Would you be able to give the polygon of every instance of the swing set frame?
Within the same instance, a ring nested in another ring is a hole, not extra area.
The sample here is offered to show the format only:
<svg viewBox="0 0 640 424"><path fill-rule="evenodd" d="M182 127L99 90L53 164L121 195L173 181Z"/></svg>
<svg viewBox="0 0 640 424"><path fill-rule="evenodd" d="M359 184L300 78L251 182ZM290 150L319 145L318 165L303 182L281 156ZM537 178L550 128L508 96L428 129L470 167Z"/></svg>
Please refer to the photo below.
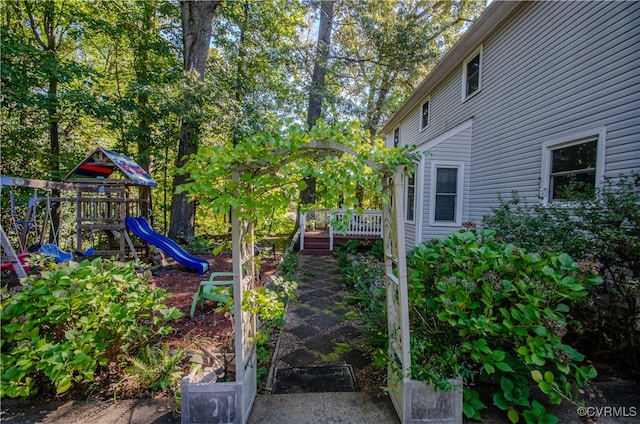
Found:
<svg viewBox="0 0 640 424"><path fill-rule="evenodd" d="M75 247L72 251L82 250L83 245L94 244L95 231L107 231L109 249L94 250L93 254L103 256L116 256L123 261L129 256L138 259L138 253L126 230L124 219L128 216L144 216L144 211L148 211L149 199L133 199L129 197L133 184L130 180L120 179L73 179L73 182L56 182L44 180L0 176L0 190L7 186L12 192L15 187L23 187L46 191L46 196L37 197L36 190L29 203L36 203L46 199L45 211L41 228L37 226L35 205L29 205L24 219L18 219L14 203L10 219L11 228L16 234L18 253L12 246L0 222L0 236L1 246L4 254L0 259L2 263L10 263L20 278L27 277L18 255L27 252L29 233L35 233L41 246L49 229L50 241L54 244L59 245L60 222L56 228L52 220L52 210L56 203L67 206L73 204L75 208ZM52 192L62 192L64 191L74 192L68 196L51 196Z"/></svg>

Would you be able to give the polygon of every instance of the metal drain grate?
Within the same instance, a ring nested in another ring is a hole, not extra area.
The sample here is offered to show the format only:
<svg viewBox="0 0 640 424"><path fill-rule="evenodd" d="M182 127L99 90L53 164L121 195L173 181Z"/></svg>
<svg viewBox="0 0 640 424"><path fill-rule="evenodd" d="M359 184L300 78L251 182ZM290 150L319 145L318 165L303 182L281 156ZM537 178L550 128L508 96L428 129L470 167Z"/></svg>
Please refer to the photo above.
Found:
<svg viewBox="0 0 640 424"><path fill-rule="evenodd" d="M324 392L355 392L359 391L353 370L351 365L343 365L339 366L309 367L284 368L277 370L273 392L275 394L301 393Z"/></svg>

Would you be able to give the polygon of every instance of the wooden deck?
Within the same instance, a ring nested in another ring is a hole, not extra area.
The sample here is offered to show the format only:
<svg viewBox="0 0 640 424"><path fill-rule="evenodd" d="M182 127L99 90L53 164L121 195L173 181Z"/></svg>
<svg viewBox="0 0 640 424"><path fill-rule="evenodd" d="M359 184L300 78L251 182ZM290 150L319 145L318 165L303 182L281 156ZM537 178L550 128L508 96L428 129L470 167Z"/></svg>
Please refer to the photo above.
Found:
<svg viewBox="0 0 640 424"><path fill-rule="evenodd" d="M301 254L306 255L331 255L333 250L330 250L330 235L328 230L307 230L304 234L304 247L301 251ZM364 245L371 245L381 238L380 236L358 235L340 235L334 234L333 239L334 247L344 244L349 241L355 239L360 241Z"/></svg>

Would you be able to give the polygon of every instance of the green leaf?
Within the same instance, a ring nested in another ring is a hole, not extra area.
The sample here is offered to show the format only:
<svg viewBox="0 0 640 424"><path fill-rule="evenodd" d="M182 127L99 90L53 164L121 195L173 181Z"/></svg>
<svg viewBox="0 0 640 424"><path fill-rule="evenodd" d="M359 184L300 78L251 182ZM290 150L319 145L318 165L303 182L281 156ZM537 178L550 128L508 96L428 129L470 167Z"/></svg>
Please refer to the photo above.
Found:
<svg viewBox="0 0 640 424"><path fill-rule="evenodd" d="M512 407L508 409L507 416L511 423L515 423L514 424L519 422L520 416L518 412L513 408Z"/></svg>
<svg viewBox="0 0 640 424"><path fill-rule="evenodd" d="M78 333L78 331L74 329L70 329L70 330L65 331L65 339L67 340L71 340L75 339Z"/></svg>
<svg viewBox="0 0 640 424"><path fill-rule="evenodd" d="M532 378L535 382L539 382L543 381L543 377L542 373L538 370L532 370L531 373Z"/></svg>
<svg viewBox="0 0 640 424"><path fill-rule="evenodd" d="M531 356L531 360L533 364L540 366L544 366L545 364L545 360L535 353L534 352Z"/></svg>
<svg viewBox="0 0 640 424"><path fill-rule="evenodd" d="M494 405L503 410L507 410L510 408L510 404L502 393L494 393L493 397L493 401Z"/></svg>
<svg viewBox="0 0 640 424"><path fill-rule="evenodd" d="M487 373L487 374L491 374L495 373L495 367L491 364L487 362L483 363L483 366Z"/></svg>
<svg viewBox="0 0 640 424"><path fill-rule="evenodd" d="M507 372L514 372L514 371L510 365L508 363L504 362L497 362L496 361L495 366L502 371Z"/></svg>

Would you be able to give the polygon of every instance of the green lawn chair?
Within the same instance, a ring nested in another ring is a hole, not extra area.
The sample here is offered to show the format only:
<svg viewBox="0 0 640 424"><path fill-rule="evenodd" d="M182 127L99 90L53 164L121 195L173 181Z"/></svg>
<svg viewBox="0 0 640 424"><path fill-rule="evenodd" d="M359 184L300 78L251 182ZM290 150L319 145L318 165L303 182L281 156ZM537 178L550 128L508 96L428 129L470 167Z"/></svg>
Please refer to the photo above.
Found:
<svg viewBox="0 0 640 424"><path fill-rule="evenodd" d="M226 303L232 299L233 291L233 272L212 272L208 280L200 282L198 290L194 295L190 315L192 319L199 299L201 302L201 306L203 306L205 300L211 300L222 303ZM228 286L229 290L225 293L220 290L220 287ZM233 315L233 308L231 311Z"/></svg>

